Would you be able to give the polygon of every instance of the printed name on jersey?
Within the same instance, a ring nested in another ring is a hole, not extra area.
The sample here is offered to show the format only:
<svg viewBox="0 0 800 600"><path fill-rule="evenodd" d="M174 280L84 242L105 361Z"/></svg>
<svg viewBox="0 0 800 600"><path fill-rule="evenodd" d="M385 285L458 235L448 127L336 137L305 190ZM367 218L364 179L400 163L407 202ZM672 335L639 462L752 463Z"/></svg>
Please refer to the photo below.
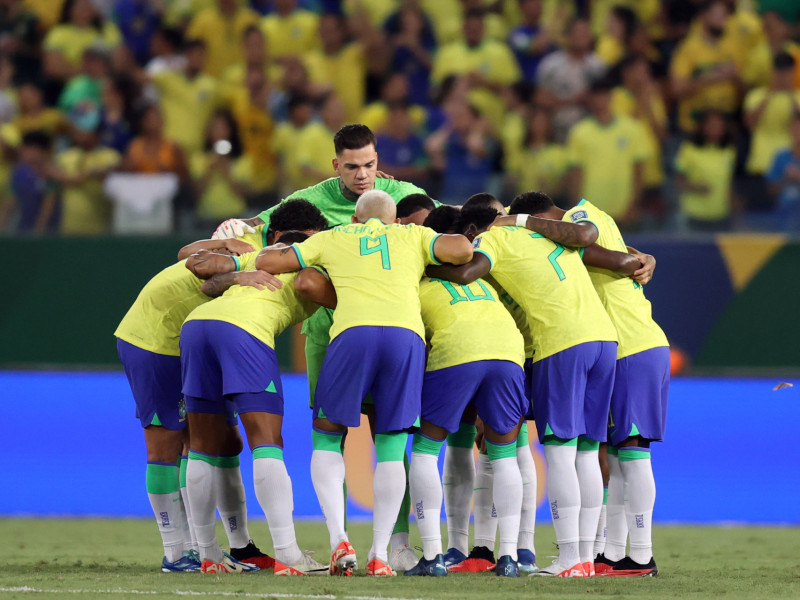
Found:
<svg viewBox="0 0 800 600"><path fill-rule="evenodd" d="M582 211L577 211L570 216L572 222L576 222L580 220L583 220L588 218L586 211L580 210Z"/></svg>

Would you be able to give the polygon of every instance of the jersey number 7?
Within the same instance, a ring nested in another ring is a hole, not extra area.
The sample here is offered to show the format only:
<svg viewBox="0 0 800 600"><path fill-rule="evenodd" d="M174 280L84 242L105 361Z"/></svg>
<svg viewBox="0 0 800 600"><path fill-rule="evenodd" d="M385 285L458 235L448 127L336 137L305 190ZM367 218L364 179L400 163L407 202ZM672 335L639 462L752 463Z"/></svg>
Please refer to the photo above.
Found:
<svg viewBox="0 0 800 600"><path fill-rule="evenodd" d="M387 239L385 233L374 238L370 236L362 236L360 239L360 256L366 256L375 253L380 253L382 262L382 268L385 270L390 270L391 266ZM370 245L371 242L375 245Z"/></svg>

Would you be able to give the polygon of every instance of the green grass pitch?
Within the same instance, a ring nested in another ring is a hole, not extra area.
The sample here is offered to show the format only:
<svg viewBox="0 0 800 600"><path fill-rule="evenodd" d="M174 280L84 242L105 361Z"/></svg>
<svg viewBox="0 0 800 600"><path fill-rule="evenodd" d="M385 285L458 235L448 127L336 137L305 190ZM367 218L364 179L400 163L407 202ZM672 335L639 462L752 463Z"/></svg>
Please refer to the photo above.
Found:
<svg viewBox="0 0 800 600"><path fill-rule="evenodd" d="M511 580L490 575L451 575L442 579L397 577L392 579L311 577L277 578L269 572L244 575L160 574L160 542L155 525L150 520L0 519L0 597L24 600L63 598L130 598L157 597L224 598L228 597L319 599L425 599L432 598L477 600L554 599L591 598L595 599L722 598L800 598L800 528L715 527L657 527L654 536L657 562L662 573L658 578L562 580L527 577ZM299 522L297 527L300 546L315 550L319 560L327 561L327 533L322 522ZM555 549L552 527L544 525L537 528L536 548L539 565L548 564ZM371 536L369 523L351 523L350 532L363 569ZM250 523L250 532L265 551L269 550L267 524L261 519ZM417 542L412 522L412 544Z"/></svg>

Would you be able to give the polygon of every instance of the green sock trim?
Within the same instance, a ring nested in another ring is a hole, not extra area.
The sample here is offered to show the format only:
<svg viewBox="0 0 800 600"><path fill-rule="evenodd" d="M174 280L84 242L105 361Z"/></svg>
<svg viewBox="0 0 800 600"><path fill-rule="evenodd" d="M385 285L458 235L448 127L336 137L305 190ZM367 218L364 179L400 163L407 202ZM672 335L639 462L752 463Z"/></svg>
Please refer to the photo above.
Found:
<svg viewBox="0 0 800 600"><path fill-rule="evenodd" d="M179 484L177 466L152 463L148 463L146 471L146 488L148 493L153 494L170 494L179 491Z"/></svg>
<svg viewBox="0 0 800 600"><path fill-rule="evenodd" d="M607 505L608 501L608 487L604 487L603 500L603 505Z"/></svg>
<svg viewBox="0 0 800 600"><path fill-rule="evenodd" d="M557 437L551 434L545 436L544 441L544 445L561 446L577 446L578 442L578 438L565 439Z"/></svg>
<svg viewBox="0 0 800 600"><path fill-rule="evenodd" d="M619 450L618 458L620 462L624 462L636 460L647 459L651 457L649 448L639 448L635 449L623 448Z"/></svg>
<svg viewBox="0 0 800 600"><path fill-rule="evenodd" d="M578 442L577 447L578 451L598 451L600 446L600 442L587 438L583 436L578 436Z"/></svg>
<svg viewBox="0 0 800 600"><path fill-rule="evenodd" d="M220 468L238 468L240 465L240 458L238 454L233 456L221 456L217 457L216 462L216 466Z"/></svg>
<svg viewBox="0 0 800 600"><path fill-rule="evenodd" d="M389 433L376 434L375 439L375 446L377 462L401 461L405 454L405 450L408 438L408 432L393 432Z"/></svg>
<svg viewBox="0 0 800 600"><path fill-rule="evenodd" d="M154 414L152 419L150 423L150 425L155 426L163 426L157 414Z"/></svg>
<svg viewBox="0 0 800 600"><path fill-rule="evenodd" d="M517 446L515 441L504 444L495 444L487 440L486 441L487 453L490 461L513 457L516 458L516 452Z"/></svg>
<svg viewBox="0 0 800 600"><path fill-rule="evenodd" d="M443 442L431 439L419 433L415 433L413 437L412 452L432 455L438 457L440 453Z"/></svg>
<svg viewBox="0 0 800 600"><path fill-rule="evenodd" d="M219 457L215 456L208 455L190 450L188 456L188 460L199 460L207 463L213 466L217 466L217 461Z"/></svg>
<svg viewBox="0 0 800 600"><path fill-rule="evenodd" d="M342 454L342 434L331 432L326 434L316 430L312 430L312 446L314 450L327 451L336 452Z"/></svg>
<svg viewBox="0 0 800 600"><path fill-rule="evenodd" d="M609 444L607 448L607 454L611 456L618 456L618 448Z"/></svg>
<svg viewBox="0 0 800 600"><path fill-rule="evenodd" d="M477 427L472 423L460 423L459 428L456 432L449 434L446 439L447 445L453 447L464 448L471 449L474 445L477 432Z"/></svg>
<svg viewBox="0 0 800 600"><path fill-rule="evenodd" d="M252 450L252 456L254 460L260 458L272 458L277 459L283 461L283 449L275 446L259 446Z"/></svg>
<svg viewBox="0 0 800 600"><path fill-rule="evenodd" d="M179 484L181 488L186 488L186 472L188 464L188 457L184 456L179 459Z"/></svg>
<svg viewBox="0 0 800 600"><path fill-rule="evenodd" d="M527 422L523 422L520 428L516 444L517 448L525 447L529 445L529 435L528 426Z"/></svg>
<svg viewBox="0 0 800 600"><path fill-rule="evenodd" d="M409 523L410 507L411 503L410 499L409 478L409 462L407 454L404 453L403 460L406 480L405 491L399 512L396 521L395 526L392 533L409 533Z"/></svg>

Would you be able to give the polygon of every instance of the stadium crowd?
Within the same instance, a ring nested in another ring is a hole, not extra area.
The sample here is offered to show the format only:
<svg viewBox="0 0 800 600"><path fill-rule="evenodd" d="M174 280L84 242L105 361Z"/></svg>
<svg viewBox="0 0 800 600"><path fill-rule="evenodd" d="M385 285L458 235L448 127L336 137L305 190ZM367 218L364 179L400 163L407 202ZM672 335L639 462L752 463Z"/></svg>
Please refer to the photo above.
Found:
<svg viewBox="0 0 800 600"><path fill-rule="evenodd" d="M237 0L1 0L0 5L0 187L0 231L76 234L111 233L113 207L126 202L142 212L164 195L174 204L176 229L207 228L226 217L253 214L291 193L331 176L332 136L344 123L363 122L377 133L382 171L418 185L444 203L460 204L473 193L487 191L507 202L521 191L540 189L568 208L584 195L615 218L624 229L666 230L797 229L800 222L800 45L796 44L800 6L792 0ZM103 181L113 173L170 174L168 192L153 186Z"/></svg>

